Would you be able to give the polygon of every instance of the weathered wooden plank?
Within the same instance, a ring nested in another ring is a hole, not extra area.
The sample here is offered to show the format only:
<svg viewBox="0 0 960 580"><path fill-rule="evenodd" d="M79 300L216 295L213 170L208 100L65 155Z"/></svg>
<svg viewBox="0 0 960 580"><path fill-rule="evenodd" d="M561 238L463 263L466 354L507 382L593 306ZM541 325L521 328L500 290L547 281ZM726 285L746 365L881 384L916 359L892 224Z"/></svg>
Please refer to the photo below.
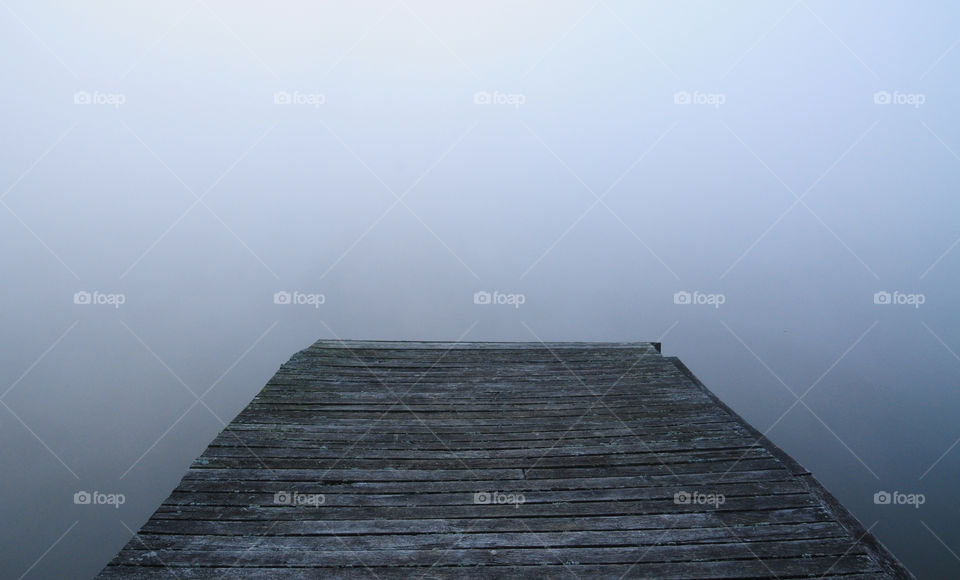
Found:
<svg viewBox="0 0 960 580"><path fill-rule="evenodd" d="M459 492L421 492L415 495L408 493L384 492L376 493L368 490L364 493L333 493L324 485L301 486L296 492L325 494L325 506L404 505L462 505L474 502L474 494L485 489L477 487ZM675 493L686 490L686 486L666 487L622 487L567 490L545 490L529 489L523 485L511 485L508 492L524 494L524 504L584 501L614 501L643 500L672 501ZM274 501L274 493L238 493L227 490L200 492L175 491L162 505L172 506L189 505L228 506L271 505ZM720 484L710 486L711 493L724 494L726 502L735 497L754 497L763 495L802 494L807 490L802 483L794 480Z"/></svg>
<svg viewBox="0 0 960 580"><path fill-rule="evenodd" d="M657 475L711 474L721 477L734 471L748 471L786 469L777 459L745 459L739 460L706 461L666 464L660 462L630 465L606 465L598 467L543 467L532 463L527 469L469 469L460 465L458 469L344 469L333 465L319 469L315 468L199 468L194 466L185 474L184 479L191 480L239 479L252 480L313 481L320 479L328 481L433 481L467 479L478 479L509 480L631 476L638 477Z"/></svg>
<svg viewBox="0 0 960 580"><path fill-rule="evenodd" d="M462 549L539 548L545 547L668 546L675 544L719 544L738 543L741 535L750 536L749 546L762 542L782 541L807 542L849 540L843 528L836 523L817 523L805 525L768 525L737 528L698 528L655 530L575 531L549 532L507 532L503 531L455 534L446 533L335 535L315 536L261 535L256 546L257 550L283 550L326 551L395 549L412 550L444 550L454 545ZM223 550L241 550L251 547L249 538L236 535L221 536L141 533L141 551L179 550L198 551Z"/></svg>
<svg viewBox="0 0 960 580"><path fill-rule="evenodd" d="M464 410L449 407L431 411L416 411L404 406L380 411L365 411L334 409L321 410L307 406L253 406L246 409L238 419L245 421L256 419L280 422L311 422L319 418L370 418L371 413L389 419L398 419L409 422L418 421L452 420L457 424L466 424L469 419L497 419L503 421L514 419L525 419L534 413L522 409L504 410L492 409L480 411ZM607 420L617 420L657 418L668 412L676 416L694 419L703 416L715 417L720 414L712 405L704 404L698 406L634 407L620 407L615 409L600 405L586 408L560 409L536 415L538 420L562 422L571 421L581 418Z"/></svg>
<svg viewBox="0 0 960 580"><path fill-rule="evenodd" d="M694 452L756 449L765 451L751 440L745 439L711 439L685 442L663 443L633 443L617 445L564 445L567 441L555 442L551 446L540 449L533 447L506 449L462 449L455 452L457 457L464 459L489 458L494 457L498 459L517 458L622 454L658 454L662 457L685 450ZM211 445L202 457L224 457L249 456L249 449L254 448L258 456L266 458L290 458L339 459L343 454L343 448L329 448L322 446L293 445L289 446L255 444ZM358 446L353 448L352 457L366 459L414 460L434 458L445 450L453 451L442 443L427 449L412 446L405 448L390 448L379 445L372 447Z"/></svg>
<svg viewBox="0 0 960 580"><path fill-rule="evenodd" d="M702 417L671 417L617 420L611 416L600 418L581 417L576 420L531 420L520 423L501 420L478 419L468 422L461 420L454 421L434 419L428 423L408 418L401 420L386 418L379 414L374 414L366 419L350 418L325 418L322 428L310 423L252 422L248 423L236 421L231 423L227 432L240 431L324 433L353 430L363 432L373 429L381 432L402 433L449 433L453 435L465 433L513 433L554 431L563 432L577 430L595 430L599 431L624 430L634 435L667 431L689 431L699 428L735 428L736 423L727 417L710 413ZM404 424L408 426L409 431L403 431Z"/></svg>
<svg viewBox="0 0 960 580"><path fill-rule="evenodd" d="M381 417L379 413L364 418L341 418L325 417L318 414L291 417L280 415L253 417L237 417L231 425L254 425L278 428L308 425L309 421L324 421L328 430L361 426L383 426L396 432L403 432L405 425L412 429L420 429L439 434L448 433L479 433L500 431L504 429L533 431L544 430L562 431L572 427L591 428L595 427L631 429L649 427L662 427L684 423L691 425L724 422L729 423L729 419L715 413L671 413L670 418L649 416L636 418L615 416L611 414L562 418L534 418L487 420L456 418L451 419L431 418L429 422L410 413L403 417ZM513 420L523 424L510 424Z"/></svg>
<svg viewBox="0 0 960 580"><path fill-rule="evenodd" d="M551 479L533 479L511 480L509 485L517 490L532 490L601 489L681 486L687 488L708 486L712 489L722 490L723 486L742 483L773 484L780 482L793 482L797 479L794 474L784 469L759 471L735 471L725 474L688 474L620 477L594 477ZM324 493L428 493L458 491L475 491L479 489L496 489L504 484L504 480L481 480L465 479L425 481L359 481L333 482L314 479L308 484L321 487ZM291 482L277 478L268 480L200 479L183 480L173 494L198 491L214 491L236 493L276 492L290 489Z"/></svg>
<svg viewBox="0 0 960 580"><path fill-rule="evenodd" d="M410 519L495 517L518 518L541 516L568 515L572 516L677 513L715 509L698 505L677 505L671 498L658 501L599 501L536 503L517 505L478 504L474 505L365 506L324 504L320 506L267 504L239 506L228 510L218 505L161 505L154 514L154 518L181 519L235 519L264 521L326 519ZM746 498L729 498L715 511L752 511L816 506L817 502L807 494L784 494L776 496L762 496Z"/></svg>
<svg viewBox="0 0 960 580"><path fill-rule="evenodd" d="M333 433L267 432L252 430L226 431L217 436L211 444L210 448L241 447L273 447L321 449L368 448L409 450L450 449L475 450L497 450L552 448L558 446L558 442L566 446L606 446L635 444L637 432L625 429L618 432L609 432L605 437L598 432L571 431L520 433L511 437L478 441L474 438L445 436L438 442L434 433L407 434L358 431L355 437L347 436L343 432ZM661 432L656 439L645 438L642 443L650 449L665 450L681 445L719 444L724 441L731 444L754 445L758 441L744 434L730 433L726 428L700 432L692 431L683 432L671 431Z"/></svg>
<svg viewBox="0 0 960 580"><path fill-rule="evenodd" d="M336 466L342 469L380 469L389 467L396 469L527 469L534 461L538 468L640 465L656 464L665 465L772 458L769 452L762 447L658 452L631 452L615 453L607 451L601 453L561 456L531 453L526 456L504 457L465 457L453 452L437 452L430 458L350 458L328 459L305 456L284 456L274 457L254 452L226 456L206 454L197 460L194 465L213 468L251 468L262 467L272 469L323 468Z"/></svg>
<svg viewBox="0 0 960 580"><path fill-rule="evenodd" d="M331 403L308 400L294 401L287 398L268 400L260 397L247 407L254 411L282 413L286 411L313 412L364 413L400 411L429 414L454 410L461 414L466 413L509 411L513 413L529 413L541 416L567 416L566 411L576 411L583 414L597 408L602 409L609 407L619 413L640 412L654 414L677 408L685 409L716 410L708 399L701 397L692 397L681 400L665 397L659 400L645 400L641 407L629 406L639 404L635 397L614 399L602 397L576 402L554 403L535 402L521 403L510 401L500 401L488 404L475 401L432 403L416 403L405 399L401 404L395 401L382 403L372 402L349 402Z"/></svg>
<svg viewBox="0 0 960 580"><path fill-rule="evenodd" d="M261 536L256 546L258 550L336 551L400 549L405 550L444 550L454 545L462 549L483 549L563 547L592 547L615 546L621 547L687 545L740 543L734 533L724 528L667 530L662 533L646 531L587 531L565 532L499 532L495 533L379 535L371 534L355 536ZM828 541L847 541L845 531L839 525L826 523L807 526L767 526L738 530L752 535L750 547L762 542L783 541L803 542L824 547ZM250 547L250 539L241 536L173 535L157 535L141 534L142 551L161 551L184 550L188 551L243 550Z"/></svg>
<svg viewBox="0 0 960 580"><path fill-rule="evenodd" d="M382 421L375 417L365 422L355 421L329 421L322 429L312 425L241 424L232 422L220 435L225 436L245 433L261 436L308 437L331 437L339 441L353 433L390 436L401 435L413 437L439 434L452 438L481 435L492 438L501 437L506 441L517 440L539 440L552 437L557 438L565 434L570 437L583 436L621 436L642 437L645 442L655 442L670 435L689 436L745 435L749 433L728 419L719 418L698 424L668 422L639 424L635 422L593 422L575 421L564 429L548 425L492 423L488 425L463 425L453 428L436 425L411 424L407 430L402 430L402 424Z"/></svg>
<svg viewBox="0 0 960 580"><path fill-rule="evenodd" d="M789 525L802 527L808 524L827 522L826 512L819 506L804 508L786 508L748 512L695 512L633 515L581 516L554 515L520 518L486 518L393 520L387 519L363 520L279 520L268 522L245 520L222 520L152 519L142 527L142 532L158 535L165 534L193 535L202 534L213 536L228 535L260 536L339 535L428 533L531 532L629 530L655 531L661 534L669 530L718 528L732 530L742 537L750 536L738 533L742 526L756 526Z"/></svg>
<svg viewBox="0 0 960 580"><path fill-rule="evenodd" d="M850 570L871 571L863 563L865 558L858 556L836 560L829 557L795 561L775 562L772 568L759 561L731 561L704 563L651 563L643 565L609 565L551 564L536 566L468 566L460 567L444 566L400 568L368 567L358 564L351 568L178 568L177 573L186 580L220 578L229 580L239 578L258 580L277 578L285 580L299 580L320 578L337 580L374 579L391 580L395 579L422 578L429 580L444 579L475 579L479 577L496 579L589 578L620 580L624 578L638 578L655 580L745 578L790 578L805 577L852 580L881 580L894 577L878 570L867 574L844 574ZM143 572L143 567L123 567L129 577L120 572L103 577L140 579L168 575L161 567L155 572ZM822 576L821 570L831 572L831 576ZM832 573L843 574L835 577Z"/></svg>
<svg viewBox="0 0 960 580"><path fill-rule="evenodd" d="M443 548L432 550L413 550L390 548L375 550L352 550L348 547L331 551L298 550L263 550L258 545L246 550L135 550L123 551L114 562L125 565L147 562L155 565L161 562L168 566L194 566L198 560L214 566L325 566L329 567L352 566L362 562L367 566L429 566L434 564L448 566L555 564L559 562L574 562L582 564L631 564L642 558L644 562L677 562L758 559L770 566L774 560L791 559L805 559L818 556L857 556L866 554L848 539L840 540L824 539L811 541L752 542L748 545L739 541L722 544L687 544L667 546L617 546L574 548L559 546L542 547L538 549L509 548L493 549L460 549L454 541Z"/></svg>

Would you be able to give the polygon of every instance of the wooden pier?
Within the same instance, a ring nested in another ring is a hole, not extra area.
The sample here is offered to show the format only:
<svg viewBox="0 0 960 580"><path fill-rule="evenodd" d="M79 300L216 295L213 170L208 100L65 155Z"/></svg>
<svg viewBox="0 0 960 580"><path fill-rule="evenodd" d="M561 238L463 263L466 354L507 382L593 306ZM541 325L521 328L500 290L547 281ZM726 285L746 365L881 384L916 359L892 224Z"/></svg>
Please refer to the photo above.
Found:
<svg viewBox="0 0 960 580"><path fill-rule="evenodd" d="M658 343L480 343L321 341L294 355L192 465L179 485L98 577L105 578L584 578L909 578L913 577L810 474L719 401L675 358L661 356Z"/></svg>

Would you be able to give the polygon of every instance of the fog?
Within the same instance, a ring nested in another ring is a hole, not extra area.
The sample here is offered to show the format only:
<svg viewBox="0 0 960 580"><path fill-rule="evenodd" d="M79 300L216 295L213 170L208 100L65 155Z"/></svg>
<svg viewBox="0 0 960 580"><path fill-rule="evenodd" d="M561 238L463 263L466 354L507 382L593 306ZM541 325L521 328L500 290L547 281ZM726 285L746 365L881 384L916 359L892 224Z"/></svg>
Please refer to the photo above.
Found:
<svg viewBox="0 0 960 580"><path fill-rule="evenodd" d="M0 160L0 466L0 567L9 578L93 577L173 489L190 463L293 353L318 339L663 341L663 353L680 357L712 391L806 467L919 577L955 577L960 571L959 427L960 275L960 83L960 11L947 2L592 2L458 3L415 1L258 4L226 1L64 4L5 0L0 11ZM925 494L923 506L875 504L877 491ZM78 491L124 494L119 506L74 504ZM475 304L476 292L491 292L491 304Z"/></svg>

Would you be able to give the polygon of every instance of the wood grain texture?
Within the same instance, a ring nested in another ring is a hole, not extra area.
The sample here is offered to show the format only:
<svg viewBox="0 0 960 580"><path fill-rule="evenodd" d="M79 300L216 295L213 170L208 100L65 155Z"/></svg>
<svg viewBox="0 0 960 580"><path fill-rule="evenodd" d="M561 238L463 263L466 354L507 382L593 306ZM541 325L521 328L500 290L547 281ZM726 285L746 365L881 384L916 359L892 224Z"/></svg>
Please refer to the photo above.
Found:
<svg viewBox="0 0 960 580"><path fill-rule="evenodd" d="M293 356L191 466L179 485L101 573L100 578L599 578L909 578L913 577L810 474L718 400L675 358L661 356L658 343L463 343L366 341L320 341Z"/></svg>

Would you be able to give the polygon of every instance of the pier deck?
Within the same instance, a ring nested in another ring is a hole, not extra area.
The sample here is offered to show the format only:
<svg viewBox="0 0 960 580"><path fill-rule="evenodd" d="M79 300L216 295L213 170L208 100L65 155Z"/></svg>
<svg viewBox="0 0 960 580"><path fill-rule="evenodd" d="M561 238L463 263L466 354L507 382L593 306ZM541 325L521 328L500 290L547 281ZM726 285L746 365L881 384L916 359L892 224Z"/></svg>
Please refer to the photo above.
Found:
<svg viewBox="0 0 960 580"><path fill-rule="evenodd" d="M321 341L294 355L192 465L178 486L102 573L100 578L544 578L911 578L909 574L810 474L719 401L675 358L662 356L656 343L464 343Z"/></svg>

